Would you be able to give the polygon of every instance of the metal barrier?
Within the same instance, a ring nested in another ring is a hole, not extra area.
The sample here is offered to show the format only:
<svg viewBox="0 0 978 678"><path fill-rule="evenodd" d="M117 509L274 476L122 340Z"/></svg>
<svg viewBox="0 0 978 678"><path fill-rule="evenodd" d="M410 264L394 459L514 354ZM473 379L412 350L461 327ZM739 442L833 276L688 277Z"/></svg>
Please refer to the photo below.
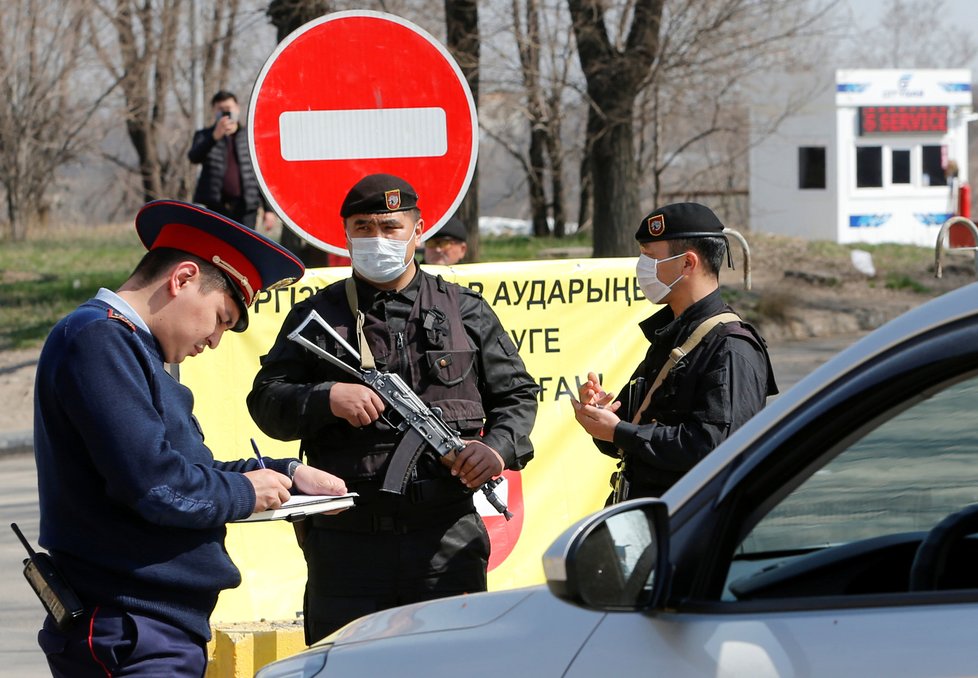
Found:
<svg viewBox="0 0 978 678"><path fill-rule="evenodd" d="M723 235L732 236L741 244L743 251L744 285L746 290L750 290L752 285L751 278L751 273L750 250L746 239L738 232L729 228L723 228Z"/></svg>
<svg viewBox="0 0 978 678"><path fill-rule="evenodd" d="M978 226L968 218L961 216L953 216L945 221L942 225L937 237L935 249L935 276L941 279L943 272L943 254L945 250L944 243L945 238L948 237L950 227L955 224L963 224L971 230L977 244L978 242ZM976 276L978 276L978 246L973 247L951 247L945 248L949 251L971 251L975 252L975 260Z"/></svg>

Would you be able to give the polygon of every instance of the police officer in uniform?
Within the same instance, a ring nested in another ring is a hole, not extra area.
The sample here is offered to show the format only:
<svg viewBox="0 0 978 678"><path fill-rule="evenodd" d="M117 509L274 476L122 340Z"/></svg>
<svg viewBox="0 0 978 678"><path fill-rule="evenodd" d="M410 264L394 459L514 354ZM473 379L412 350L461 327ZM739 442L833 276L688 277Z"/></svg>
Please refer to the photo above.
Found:
<svg viewBox="0 0 978 678"><path fill-rule="evenodd" d="M361 615L403 604L485 589L490 539L473 503L473 491L505 469L521 469L533 457L529 436L535 418L537 388L496 315L479 294L424 272L414 261L423 227L416 191L402 178L383 174L367 176L349 190L341 209L354 276L331 285L293 307L255 379L247 404L254 420L269 436L284 440L300 439L307 463L342 476L351 491L361 494L355 509L328 519L306 519L308 530L300 536L308 571L304 603L306 641L314 642ZM446 423L470 441L450 466L424 452L404 496L378 491L391 456L401 437L385 414L383 402L371 388L286 338L314 309L362 355L360 364L324 330L315 339L322 348L359 369L372 359L377 369L399 374L427 405L440 408Z"/></svg>
<svg viewBox="0 0 978 678"><path fill-rule="evenodd" d="M677 203L653 211L642 220L635 236L641 248L636 270L638 282L648 300L665 306L639 325L650 344L643 361L632 374L630 384L641 378L647 386L643 394L624 387L617 397L605 391L595 372L590 372L573 405L578 423L593 437L600 452L622 459L623 477L612 477L619 493L608 501L639 497L657 497L764 406L767 397L778 393L765 342L753 327L739 318L720 298L718 272L729 252L722 224L710 209L697 203Z"/></svg>
<svg viewBox="0 0 978 678"><path fill-rule="evenodd" d="M193 394L164 369L218 345L225 331L243 332L248 325L248 308L260 290L293 282L303 274L303 266L291 252L239 223L200 207L168 199L147 204L136 217L136 230L148 252L117 291L102 289L52 329L39 358L35 388L34 446L38 478L41 541L85 607L71 629L59 629L49 614L37 638L54 676L168 676L203 677L207 664L206 641L211 637L209 618L221 590L237 586L242 579L224 547L225 523L283 504L293 487L309 494L342 494L346 489L341 480L293 459L266 459L264 469L255 458L216 462L193 415Z"/></svg>

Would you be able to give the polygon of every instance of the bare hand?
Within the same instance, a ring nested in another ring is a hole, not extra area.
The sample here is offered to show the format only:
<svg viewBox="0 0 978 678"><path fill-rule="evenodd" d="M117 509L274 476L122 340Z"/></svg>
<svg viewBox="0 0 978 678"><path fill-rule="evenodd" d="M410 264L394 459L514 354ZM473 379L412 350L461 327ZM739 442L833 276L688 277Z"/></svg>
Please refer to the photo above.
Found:
<svg viewBox="0 0 978 678"><path fill-rule="evenodd" d="M316 468L303 464L296 469L293 479L295 487L304 494L313 495L341 495L347 492L345 482L337 476Z"/></svg>
<svg viewBox="0 0 978 678"><path fill-rule="evenodd" d="M372 423L378 419L385 408L382 400L376 392L364 385L339 382L333 385L330 390L330 410L336 417L346 420L350 425L358 428Z"/></svg>
<svg viewBox="0 0 978 678"><path fill-rule="evenodd" d="M501 474L504 469L504 462L500 454L495 450L481 441L468 441L463 449L457 454L451 467L452 476L458 476L462 483L471 489L476 489L492 478Z"/></svg>
<svg viewBox="0 0 978 678"><path fill-rule="evenodd" d="M613 442L615 428L621 420L616 413L622 404L619 400L609 405L599 404L587 404L571 399L576 419L589 435L598 440Z"/></svg>
<svg viewBox="0 0 978 678"><path fill-rule="evenodd" d="M269 232L273 230L277 224L278 219L275 213L270 210L266 210L263 215L263 227L266 232Z"/></svg>
<svg viewBox="0 0 978 678"><path fill-rule="evenodd" d="M589 372L587 380L579 387L579 399L581 404L586 405L592 405L606 407L614 400L614 394L608 393L604 391L595 372Z"/></svg>
<svg viewBox="0 0 978 678"><path fill-rule="evenodd" d="M291 497L289 491L293 482L285 475L270 469L260 469L243 474L254 486L256 497L256 502L253 512L258 512L280 507L286 501Z"/></svg>
<svg viewBox="0 0 978 678"><path fill-rule="evenodd" d="M222 116L216 123L214 128L213 137L215 141L219 140L225 136L233 134L237 131L238 123L232 120L230 116Z"/></svg>

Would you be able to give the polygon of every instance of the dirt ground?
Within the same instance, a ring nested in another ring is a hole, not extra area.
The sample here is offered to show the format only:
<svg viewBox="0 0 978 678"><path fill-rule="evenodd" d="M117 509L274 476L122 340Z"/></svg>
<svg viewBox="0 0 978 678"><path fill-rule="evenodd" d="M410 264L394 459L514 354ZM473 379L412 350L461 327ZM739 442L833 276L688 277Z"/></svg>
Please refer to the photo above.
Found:
<svg viewBox="0 0 978 678"><path fill-rule="evenodd" d="M720 277L736 310L756 324L771 346L795 340L857 334L872 329L935 296L975 281L975 266L972 255L956 253L946 259L942 280L934 278L934 256L926 256L908 266L900 275L917 285L919 292L909 288L887 289L882 271L875 279L858 272L848 259L837 257L811 257L802 241L792 239L751 237L751 291L744 291L742 278L744 267L739 248L734 247L736 271L724 270ZM28 431L32 425L34 371L39 349L0 351L0 435Z"/></svg>

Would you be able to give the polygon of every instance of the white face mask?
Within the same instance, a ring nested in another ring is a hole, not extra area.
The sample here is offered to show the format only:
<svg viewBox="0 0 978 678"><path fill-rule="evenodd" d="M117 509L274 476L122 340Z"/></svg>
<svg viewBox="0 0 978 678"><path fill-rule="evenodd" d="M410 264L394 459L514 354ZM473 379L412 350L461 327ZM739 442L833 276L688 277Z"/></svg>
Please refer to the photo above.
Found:
<svg viewBox="0 0 978 678"><path fill-rule="evenodd" d="M365 237L363 238L350 238L348 242L353 268L366 279L373 282L382 283L390 282L405 272L410 265L410 261L406 261L409 241L405 241L378 237Z"/></svg>
<svg viewBox="0 0 978 678"><path fill-rule="evenodd" d="M657 267L658 263L669 261L686 255L684 253L658 260L643 254L639 256L636 268L637 281L644 294L650 302L657 303L667 295L675 284L685 276L681 275L668 285L660 281L657 276Z"/></svg>

